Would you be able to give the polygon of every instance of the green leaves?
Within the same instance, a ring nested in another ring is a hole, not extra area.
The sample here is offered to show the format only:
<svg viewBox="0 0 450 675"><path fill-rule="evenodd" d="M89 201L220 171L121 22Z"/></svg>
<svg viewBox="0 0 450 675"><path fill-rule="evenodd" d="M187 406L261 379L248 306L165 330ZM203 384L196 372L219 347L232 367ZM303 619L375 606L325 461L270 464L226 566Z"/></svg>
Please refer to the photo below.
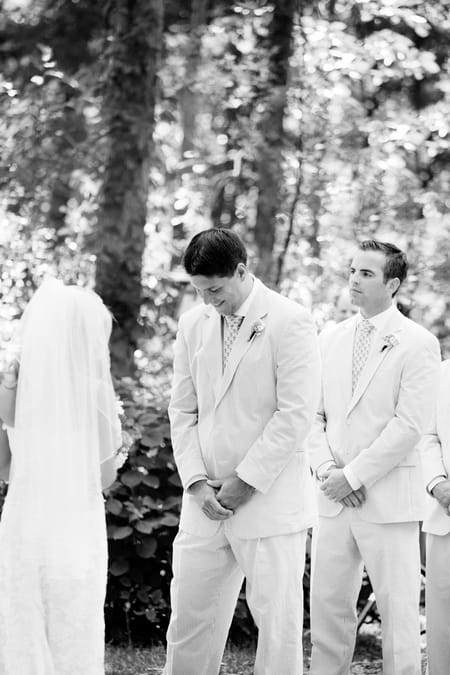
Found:
<svg viewBox="0 0 450 675"><path fill-rule="evenodd" d="M110 497L110 498L107 499L106 504L106 508L107 512L113 514L117 516L121 514L122 508L122 503L120 500L116 499Z"/></svg>
<svg viewBox="0 0 450 675"><path fill-rule="evenodd" d="M151 537L147 537L137 545L136 549L137 553L141 558L146 559L150 558L155 554L157 547L157 542L155 538Z"/></svg>
<svg viewBox="0 0 450 675"><path fill-rule="evenodd" d="M142 482L143 475L139 471L135 470L129 470L122 473L121 478L121 482L125 485L130 488L134 488Z"/></svg>
<svg viewBox="0 0 450 675"><path fill-rule="evenodd" d="M128 572L130 566L128 560L119 559L112 562L109 566L109 573L114 576L118 577Z"/></svg>
<svg viewBox="0 0 450 675"><path fill-rule="evenodd" d="M154 524L150 521L148 520L144 520L142 521L138 521L135 527L138 532L145 534L151 534L154 528Z"/></svg>
<svg viewBox="0 0 450 675"><path fill-rule="evenodd" d="M115 540L120 540L130 536L133 532L133 528L128 526L121 526L123 527L111 525L108 528L108 537Z"/></svg>
<svg viewBox="0 0 450 675"><path fill-rule="evenodd" d="M117 636L130 629L134 635L147 635L150 622L153 637L158 636L162 639L165 631L169 610L169 595L171 546L178 524L182 490L175 468L169 437L169 427L166 409L154 405L152 393L132 378L124 378L115 385L124 407L125 427L134 440L134 445L106 501L109 547L109 582L105 609L108 629L111 635ZM130 618L128 624L123 624L125 614Z"/></svg>

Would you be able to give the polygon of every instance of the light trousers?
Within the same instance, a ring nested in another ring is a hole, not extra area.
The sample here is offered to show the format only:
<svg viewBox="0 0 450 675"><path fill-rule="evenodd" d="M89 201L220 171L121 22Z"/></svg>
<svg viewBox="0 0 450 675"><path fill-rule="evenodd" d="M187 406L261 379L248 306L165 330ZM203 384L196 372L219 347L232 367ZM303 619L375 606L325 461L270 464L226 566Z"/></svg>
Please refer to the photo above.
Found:
<svg viewBox="0 0 450 675"><path fill-rule="evenodd" d="M450 675L450 534L442 536L427 534L426 557L426 612L428 668L428 675Z"/></svg>
<svg viewBox="0 0 450 675"><path fill-rule="evenodd" d="M173 542L173 578L171 586L172 613L167 635L167 655L164 675L218 675L228 633L242 582L246 577L246 598L258 630L258 640L254 671L255 675L303 675L302 635L303 625L303 590L302 583L305 557L306 531L292 534L256 539L240 539L233 536L223 523L216 535L207 538L199 537L180 531Z"/></svg>
<svg viewBox="0 0 450 675"><path fill-rule="evenodd" d="M356 508L344 508L340 514L331 518L321 517L317 528L313 529L312 550L311 602L311 631L312 649L310 675L349 675L355 645L357 624L357 601L362 581L363 569L365 565L374 591L382 624L383 664L383 675L421 675L419 603L420 593L420 558L418 522L378 524L362 521Z"/></svg>

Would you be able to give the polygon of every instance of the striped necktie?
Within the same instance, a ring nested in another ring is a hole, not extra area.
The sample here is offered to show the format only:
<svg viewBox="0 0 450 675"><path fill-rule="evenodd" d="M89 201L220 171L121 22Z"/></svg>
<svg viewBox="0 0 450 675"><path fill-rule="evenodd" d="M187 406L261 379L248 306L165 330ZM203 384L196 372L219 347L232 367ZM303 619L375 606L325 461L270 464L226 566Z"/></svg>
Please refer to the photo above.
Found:
<svg viewBox="0 0 450 675"><path fill-rule="evenodd" d="M224 315L224 319L226 323L226 330L224 331L223 348L223 369L224 371L232 350L233 345L237 336L240 327L244 317L231 314L233 315Z"/></svg>
<svg viewBox="0 0 450 675"><path fill-rule="evenodd" d="M354 392L357 383L368 356L372 339L372 334L375 327L367 319L363 319L357 327L354 341L353 350L352 379L352 393Z"/></svg>

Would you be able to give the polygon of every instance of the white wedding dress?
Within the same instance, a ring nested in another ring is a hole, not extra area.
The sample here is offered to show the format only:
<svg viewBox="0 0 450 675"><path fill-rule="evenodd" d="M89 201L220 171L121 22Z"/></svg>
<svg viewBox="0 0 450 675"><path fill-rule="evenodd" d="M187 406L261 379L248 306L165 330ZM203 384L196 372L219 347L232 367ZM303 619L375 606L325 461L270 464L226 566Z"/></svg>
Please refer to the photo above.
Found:
<svg viewBox="0 0 450 675"><path fill-rule="evenodd" d="M3 511L0 529L0 658L0 674L5 675L104 675L104 626L103 609L106 585L107 552L104 506L102 495L93 496L91 505L85 514L80 515L80 523L76 525L77 535L68 526L61 528L60 522L43 524L30 531L21 507L24 497L21 483L13 478ZM58 556L77 556L76 546L86 553L84 574L61 577L46 556L39 559L47 537L57 540L59 548ZM14 454L14 441L11 448Z"/></svg>
<svg viewBox="0 0 450 675"><path fill-rule="evenodd" d="M0 675L104 675L104 622L103 611L107 572L107 545L104 507L100 478L100 463L113 456L117 447L117 417L107 349L109 330L106 310L97 296L51 281L40 287L25 312L14 430L9 431L12 456L10 484L0 523Z"/></svg>

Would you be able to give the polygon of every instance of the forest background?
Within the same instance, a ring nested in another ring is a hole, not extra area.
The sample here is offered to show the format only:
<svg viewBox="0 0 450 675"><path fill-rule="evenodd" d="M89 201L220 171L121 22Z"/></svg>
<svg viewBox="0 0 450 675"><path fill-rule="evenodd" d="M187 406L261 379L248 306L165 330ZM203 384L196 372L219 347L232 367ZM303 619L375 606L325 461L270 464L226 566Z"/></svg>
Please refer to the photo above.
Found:
<svg viewBox="0 0 450 675"><path fill-rule="evenodd" d="M411 272L399 298L405 311L439 337L444 356L450 356L450 220L450 4L448 0L278 0L271 2L248 0L3 0L0 18L0 338L6 346L27 301L46 274L56 274L65 281L95 288L116 317L111 346L114 377L124 411L124 428L134 444L129 459L107 499L110 570L106 610L108 639L142 643L163 639L169 613L170 547L177 526L181 491L171 451L167 413L173 341L178 314L194 300L181 265L182 251L193 233L208 227L230 227L244 238L250 253L250 268L268 284L313 310L319 329L333 318L335 302L346 282L349 260L356 240L371 237L390 240L407 251ZM239 603L233 629L236 639L252 635L253 628L243 601Z"/></svg>

